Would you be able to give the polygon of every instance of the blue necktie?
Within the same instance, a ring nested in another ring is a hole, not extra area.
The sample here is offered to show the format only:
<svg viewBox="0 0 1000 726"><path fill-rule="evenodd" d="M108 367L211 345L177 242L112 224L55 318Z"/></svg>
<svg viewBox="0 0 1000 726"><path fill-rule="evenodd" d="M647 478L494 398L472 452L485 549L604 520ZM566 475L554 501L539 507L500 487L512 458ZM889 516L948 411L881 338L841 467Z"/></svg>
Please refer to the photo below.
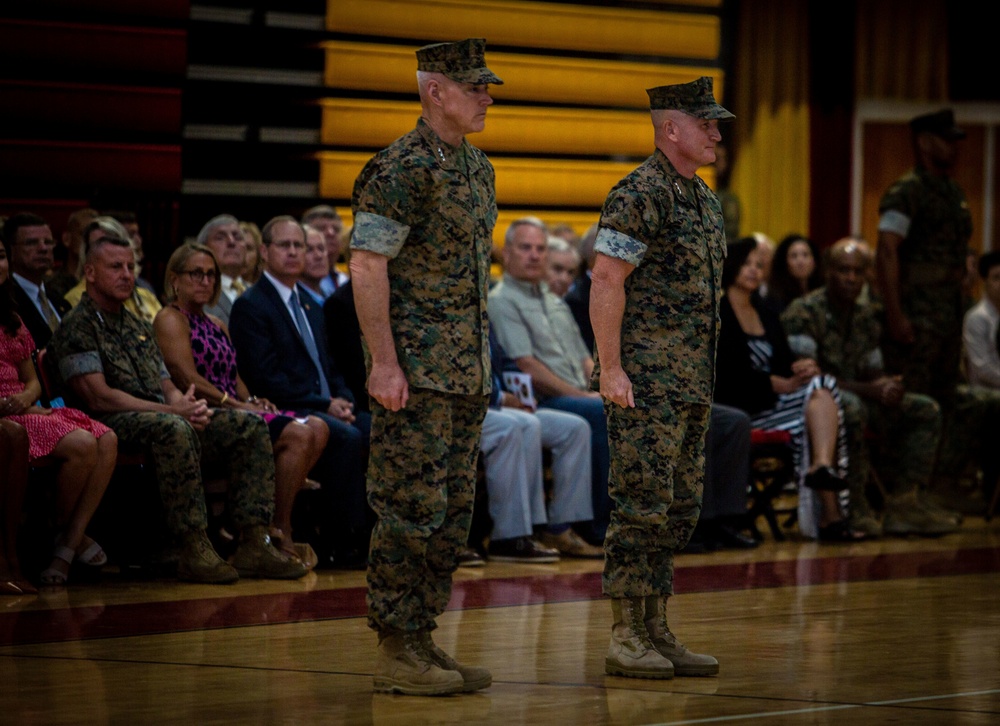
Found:
<svg viewBox="0 0 1000 726"><path fill-rule="evenodd" d="M331 394L330 388L322 367L317 347L310 328L300 304L297 291L293 291L291 298L292 307L301 337L317 370L319 376L321 392L322 396L329 398Z"/></svg>

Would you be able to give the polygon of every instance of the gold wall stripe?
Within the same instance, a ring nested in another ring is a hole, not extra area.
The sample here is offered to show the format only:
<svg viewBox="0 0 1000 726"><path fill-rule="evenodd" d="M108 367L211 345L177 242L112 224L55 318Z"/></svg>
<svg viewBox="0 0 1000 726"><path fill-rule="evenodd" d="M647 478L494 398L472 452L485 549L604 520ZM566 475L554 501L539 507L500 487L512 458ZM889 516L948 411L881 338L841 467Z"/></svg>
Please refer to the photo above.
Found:
<svg viewBox="0 0 1000 726"><path fill-rule="evenodd" d="M645 157L653 150L653 132L648 111L622 111L506 106L497 104L489 109L485 132L476 134L470 139L476 146L488 152L498 151L532 153L627 156ZM375 148L382 148L412 128L420 113L420 103L357 99L326 98L322 100L321 143L328 145Z"/></svg>
<svg viewBox="0 0 1000 726"><path fill-rule="evenodd" d="M722 72L717 68L540 56L505 53L489 53L488 64L506 83L501 86L491 86L491 94L499 100L512 99L640 108L649 108L645 88L687 82L701 76L713 76L715 97L724 103ZM414 47L340 41L326 41L321 44L326 51L324 80L327 87L384 92L416 93Z"/></svg>
<svg viewBox="0 0 1000 726"><path fill-rule="evenodd" d="M387 37L457 40L466 37L485 37L490 45L676 57L714 61L719 55L720 22L717 15L546 3L542 2L511 2L507 0L480 0L473 4L465 0L328 0L327 30L339 33L370 34Z"/></svg>
<svg viewBox="0 0 1000 726"><path fill-rule="evenodd" d="M534 205L561 207L590 207L600 209L611 187L636 166L635 162L560 160L521 158L492 158L492 162L496 171L496 191L498 204L503 206ZM320 172L319 196L333 199L351 199L354 181L372 154L365 152L319 152ZM710 167L699 172L710 185L714 185L714 173Z"/></svg>

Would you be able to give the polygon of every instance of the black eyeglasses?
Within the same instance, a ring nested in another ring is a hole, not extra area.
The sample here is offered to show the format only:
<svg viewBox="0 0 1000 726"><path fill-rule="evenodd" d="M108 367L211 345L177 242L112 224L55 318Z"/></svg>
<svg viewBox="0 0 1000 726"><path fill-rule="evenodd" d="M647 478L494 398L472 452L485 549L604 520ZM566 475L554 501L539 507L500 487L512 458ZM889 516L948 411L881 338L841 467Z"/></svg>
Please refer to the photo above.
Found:
<svg viewBox="0 0 1000 726"><path fill-rule="evenodd" d="M199 284L207 280L213 283L217 277L217 273L213 270L206 271L198 269L192 270L185 270L180 274L186 274L194 282Z"/></svg>

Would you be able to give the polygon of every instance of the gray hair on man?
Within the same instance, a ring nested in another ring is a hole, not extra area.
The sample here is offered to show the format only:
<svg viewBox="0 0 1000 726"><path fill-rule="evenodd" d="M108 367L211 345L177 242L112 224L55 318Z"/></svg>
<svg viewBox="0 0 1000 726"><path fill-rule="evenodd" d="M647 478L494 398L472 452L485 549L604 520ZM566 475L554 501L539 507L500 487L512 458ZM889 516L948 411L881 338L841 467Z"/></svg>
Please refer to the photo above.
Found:
<svg viewBox="0 0 1000 726"><path fill-rule="evenodd" d="M548 236L548 227L541 219L535 216L527 216L513 220L510 224L505 234L504 241L506 245L512 243L517 228L524 225L536 227L542 231Z"/></svg>
<svg viewBox="0 0 1000 726"><path fill-rule="evenodd" d="M196 239L197 243L202 245L206 244L213 230L218 227L225 225L239 225L239 220L231 214L221 214L212 218L201 228Z"/></svg>

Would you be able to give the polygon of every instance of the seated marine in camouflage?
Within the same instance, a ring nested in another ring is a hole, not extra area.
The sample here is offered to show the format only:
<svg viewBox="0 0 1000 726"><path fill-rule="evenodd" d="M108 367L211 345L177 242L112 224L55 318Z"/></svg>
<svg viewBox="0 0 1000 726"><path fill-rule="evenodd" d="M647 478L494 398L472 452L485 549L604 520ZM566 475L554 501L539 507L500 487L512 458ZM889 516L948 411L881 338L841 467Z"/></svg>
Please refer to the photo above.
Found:
<svg viewBox="0 0 1000 726"><path fill-rule="evenodd" d="M150 326L123 307L135 288L135 254L128 240L95 222L85 230L86 256L84 271L87 289L78 306L67 315L49 343L69 399L114 430L122 444L140 447L151 456L170 533L181 545L177 574L180 579L208 583L232 583L242 576L293 580L307 574L303 564L286 558L269 543L268 530L274 504L274 462L267 428L262 418L250 412L207 408L206 400L195 398L193 386L183 393L173 385ZM223 560L214 549L206 533L207 515L201 476L202 461L222 462L230 473L229 492L230 520L241 536L230 564Z"/></svg>
<svg viewBox="0 0 1000 726"><path fill-rule="evenodd" d="M834 244L827 253L827 285L794 300L780 317L794 354L815 358L823 370L837 377L846 421L849 456L847 477L851 492L851 525L869 535L878 535L883 527L886 534L941 535L957 528L955 519L930 505L925 497L941 434L941 410L933 398L907 390L902 377L885 373L880 346L881 328L879 312L873 303L861 301L860 294L873 258L866 244L847 237ZM876 468L889 492L881 527L867 502L865 491L873 461L868 438L872 433L878 442Z"/></svg>

